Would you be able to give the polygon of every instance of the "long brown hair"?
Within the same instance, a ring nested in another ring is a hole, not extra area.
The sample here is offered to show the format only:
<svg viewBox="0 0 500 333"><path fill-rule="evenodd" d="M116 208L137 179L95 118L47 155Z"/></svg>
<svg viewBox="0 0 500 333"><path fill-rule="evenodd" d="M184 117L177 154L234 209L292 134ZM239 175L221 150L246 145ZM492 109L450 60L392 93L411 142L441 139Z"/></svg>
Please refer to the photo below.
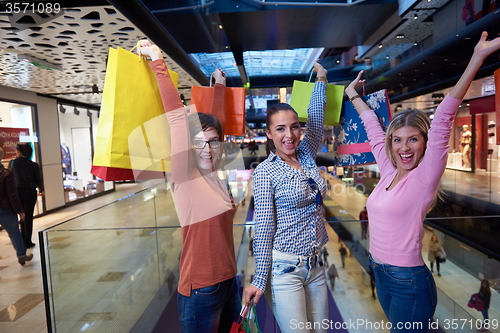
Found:
<svg viewBox="0 0 500 333"><path fill-rule="evenodd" d="M490 285L489 280L483 279L481 282L481 286L479 292L480 293L484 295L486 294L490 294L491 295ZM486 284L485 288L484 286L483 288L483 284Z"/></svg>
<svg viewBox="0 0 500 333"><path fill-rule="evenodd" d="M293 108L293 107L286 103L280 103L272 105L269 109L268 107L266 118L266 128L269 132L271 127L272 121L272 117L276 114L281 111L289 111L293 112L298 115L296 111ZM267 155L276 148L272 139L267 138L266 145L266 151Z"/></svg>

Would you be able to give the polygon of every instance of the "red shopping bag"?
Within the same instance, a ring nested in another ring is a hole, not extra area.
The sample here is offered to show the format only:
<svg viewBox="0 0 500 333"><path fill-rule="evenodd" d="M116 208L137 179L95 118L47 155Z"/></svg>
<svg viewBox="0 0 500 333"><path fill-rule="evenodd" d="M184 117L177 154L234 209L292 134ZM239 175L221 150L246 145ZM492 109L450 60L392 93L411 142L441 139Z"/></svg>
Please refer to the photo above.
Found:
<svg viewBox="0 0 500 333"><path fill-rule="evenodd" d="M246 93L245 88L226 88L226 123L224 135L228 135L243 136L245 133L245 95ZM210 109L213 99L213 87L207 87L193 86L191 94L191 106L192 104L191 112L200 112L210 114Z"/></svg>
<svg viewBox="0 0 500 333"><path fill-rule="evenodd" d="M229 333L246 333L245 329L243 327L243 322L246 317L247 317L249 309L250 309L250 303L246 303L243 307L240 313L240 315L236 322L233 322L231 329Z"/></svg>
<svg viewBox="0 0 500 333"><path fill-rule="evenodd" d="M262 333L259 327L257 318L256 313L256 309L255 305L253 301L247 303L243 306L238 319L235 323L234 321L229 333Z"/></svg>

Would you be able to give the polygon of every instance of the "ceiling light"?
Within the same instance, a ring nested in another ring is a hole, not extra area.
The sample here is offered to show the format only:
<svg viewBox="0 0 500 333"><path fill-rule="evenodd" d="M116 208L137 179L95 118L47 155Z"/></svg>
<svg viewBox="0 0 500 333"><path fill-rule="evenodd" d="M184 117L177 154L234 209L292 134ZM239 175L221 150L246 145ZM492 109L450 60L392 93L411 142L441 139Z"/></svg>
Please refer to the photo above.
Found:
<svg viewBox="0 0 500 333"><path fill-rule="evenodd" d="M340 62L340 60L337 60L336 63L339 64Z"/></svg>
<svg viewBox="0 0 500 333"><path fill-rule="evenodd" d="M18 59L29 63L37 67L38 67L50 70L62 70L62 66L54 64L48 62L44 60L39 59L33 56L26 54L18 54Z"/></svg>
<svg viewBox="0 0 500 333"><path fill-rule="evenodd" d="M61 103L59 106L59 112L60 112L64 114L66 111L66 110Z"/></svg>
<svg viewBox="0 0 500 333"><path fill-rule="evenodd" d="M415 46L419 45L418 44L415 40L414 45Z"/></svg>
<svg viewBox="0 0 500 333"><path fill-rule="evenodd" d="M397 35L396 38L399 39L404 39L404 35L400 34L401 35Z"/></svg>
<svg viewBox="0 0 500 333"><path fill-rule="evenodd" d="M384 47L383 46L383 44L381 44L377 47L380 48Z"/></svg>
<svg viewBox="0 0 500 333"><path fill-rule="evenodd" d="M75 105L74 109L74 113L75 115L79 115L80 113L80 112Z"/></svg>
<svg viewBox="0 0 500 333"><path fill-rule="evenodd" d="M386 55L386 59L389 59L391 57L387 56Z"/></svg>
<svg viewBox="0 0 500 333"><path fill-rule="evenodd" d="M223 26L221 25L219 25L219 29L223 29Z"/></svg>
<svg viewBox="0 0 500 333"><path fill-rule="evenodd" d="M416 13L414 16L415 21L417 18L418 20L418 17Z"/></svg>

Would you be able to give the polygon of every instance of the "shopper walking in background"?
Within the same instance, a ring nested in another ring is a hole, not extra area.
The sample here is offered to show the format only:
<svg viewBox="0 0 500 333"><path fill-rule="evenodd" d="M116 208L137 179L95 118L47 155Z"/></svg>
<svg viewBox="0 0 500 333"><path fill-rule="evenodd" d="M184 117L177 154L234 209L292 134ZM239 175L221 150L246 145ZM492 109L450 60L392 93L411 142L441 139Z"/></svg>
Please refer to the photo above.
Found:
<svg viewBox="0 0 500 333"><path fill-rule="evenodd" d="M338 278L339 278L338 273L336 267L334 263L332 263L329 268L328 271L328 276L330 280L331 284L331 288L333 292L334 291L335 283L335 279Z"/></svg>
<svg viewBox="0 0 500 333"><path fill-rule="evenodd" d="M343 244L342 242L339 249L339 251L341 258L342 264L342 268L345 268L345 258L347 254L347 250Z"/></svg>
<svg viewBox="0 0 500 333"><path fill-rule="evenodd" d="M324 245L321 251L322 256L323 258L324 266L327 267L329 266L328 259L329 253L325 246Z"/></svg>
<svg viewBox="0 0 500 333"><path fill-rule="evenodd" d="M155 73L171 133L171 186L177 212L182 229L183 244L179 267L180 276L178 286L177 305L183 333L204 333L229 332L233 321L237 320L241 306L241 299L238 294L238 288L233 231L233 220L235 212L235 205L225 185L218 176L223 149L223 133L226 122L225 95L225 73L219 68L213 73L215 80L213 102L211 106L211 114L193 113L188 116L169 74L160 49L148 41L142 40L140 52L153 60L149 65Z"/></svg>
<svg viewBox="0 0 500 333"><path fill-rule="evenodd" d="M438 251L441 251L442 249L441 245L436 235L433 235L430 240L429 242L428 259L430 263L431 271L433 274L434 272L434 262L436 262L436 265L438 276L441 276L440 271L440 263L438 259L437 258Z"/></svg>
<svg viewBox="0 0 500 333"><path fill-rule="evenodd" d="M431 125L425 113L415 110L408 110L398 113L391 122L386 132L384 132L376 115L357 93L355 88L361 82L362 70L357 77L346 89L347 95L360 115L366 128L372 152L380 169L381 179L367 201L367 206L370 217L370 263L375 275L378 298L381 305L392 326L391 332L428 332L428 322L432 319L437 303L437 292L432 274L425 264L422 257L423 221L427 213L434 203L440 186L441 178L447 163L450 133L455 114L471 83L486 57L500 49L500 37L487 42L487 33L483 32L465 71L457 83L437 108ZM406 322L412 329L397 330L396 325Z"/></svg>
<svg viewBox="0 0 500 333"><path fill-rule="evenodd" d="M364 208L360 213L359 220L360 218L361 230L362 230L361 239L367 239L368 225L368 214L367 209L365 206Z"/></svg>
<svg viewBox="0 0 500 333"><path fill-rule="evenodd" d="M21 223L21 231L24 243L27 248L35 247L35 245L32 241L33 221L34 211L37 200L37 187L40 195L44 196L44 187L41 175L40 166L35 162L31 161L33 150L30 143L19 143L16 147L16 158L12 164L12 170L15 177L15 181L20 200L25 214L25 219Z"/></svg>
<svg viewBox="0 0 500 333"><path fill-rule="evenodd" d="M290 105L284 103L273 105L268 109L266 119L268 140L266 150L269 155L267 159L258 165L254 173L255 224L254 250L256 265L256 273L251 285L245 288L246 302L253 298L258 302L266 287L269 271L271 271L270 281L273 300L274 314L283 333L304 331L294 329L290 320L295 320L300 323L317 323L328 318L328 304L326 276L321 255L321 249L328 240L322 210L322 202L326 192L326 185L315 162L316 154L323 137L324 110L326 103L326 70L317 62L313 65L317 75L308 109L307 131L302 141L300 123L297 114ZM322 327L310 332L327 332Z"/></svg>
<svg viewBox="0 0 500 333"><path fill-rule="evenodd" d="M483 316L483 321L480 329L478 329L478 332L488 332L488 327L490 327L489 316L488 311L490 306L491 296L491 292L490 285L488 280L485 279L481 281L481 286L478 295L483 304L482 314Z"/></svg>
<svg viewBox="0 0 500 333"><path fill-rule="evenodd" d="M14 176L10 170L7 170L0 162L0 225L6 230L14 248L20 265L24 266L26 262L32 260L33 254L26 255L27 250L22 237L19 227L19 223L17 215L19 215L21 223L25 219L25 215L17 191L15 184ZM3 149L0 148L0 161L3 159L4 153Z"/></svg>

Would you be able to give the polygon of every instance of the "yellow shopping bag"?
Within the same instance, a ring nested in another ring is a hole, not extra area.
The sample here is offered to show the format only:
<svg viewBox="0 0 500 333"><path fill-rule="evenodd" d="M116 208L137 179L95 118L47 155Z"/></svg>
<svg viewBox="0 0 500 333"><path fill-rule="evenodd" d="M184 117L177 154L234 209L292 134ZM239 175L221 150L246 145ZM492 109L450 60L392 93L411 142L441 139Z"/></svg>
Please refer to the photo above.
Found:
<svg viewBox="0 0 500 333"><path fill-rule="evenodd" d="M163 173L169 171L170 143L170 133L156 79L146 60L133 53L120 48L116 49L110 48L96 140L92 172L105 180L132 180L140 178L163 178ZM176 88L178 79L177 73L169 71Z"/></svg>
<svg viewBox="0 0 500 333"><path fill-rule="evenodd" d="M292 93L290 101L290 104L298 114L300 122L306 122L308 117L307 110L312 94L314 83L310 82L304 82L295 80L293 84ZM327 98L327 101L325 109L324 125L335 126L339 124L343 96L344 92L344 87L339 85L327 84L326 94Z"/></svg>

